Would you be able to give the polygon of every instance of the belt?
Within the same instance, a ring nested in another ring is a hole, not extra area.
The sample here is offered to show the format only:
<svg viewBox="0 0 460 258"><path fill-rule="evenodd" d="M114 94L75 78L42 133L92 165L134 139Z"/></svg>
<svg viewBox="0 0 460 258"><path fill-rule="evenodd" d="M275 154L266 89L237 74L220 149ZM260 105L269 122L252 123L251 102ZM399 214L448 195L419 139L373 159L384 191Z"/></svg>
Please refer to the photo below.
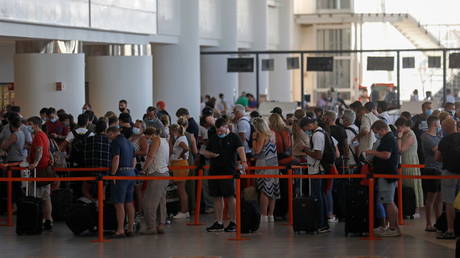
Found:
<svg viewBox="0 0 460 258"><path fill-rule="evenodd" d="M129 167L122 167L117 169L119 170L117 171L123 171L132 170L135 168Z"/></svg>

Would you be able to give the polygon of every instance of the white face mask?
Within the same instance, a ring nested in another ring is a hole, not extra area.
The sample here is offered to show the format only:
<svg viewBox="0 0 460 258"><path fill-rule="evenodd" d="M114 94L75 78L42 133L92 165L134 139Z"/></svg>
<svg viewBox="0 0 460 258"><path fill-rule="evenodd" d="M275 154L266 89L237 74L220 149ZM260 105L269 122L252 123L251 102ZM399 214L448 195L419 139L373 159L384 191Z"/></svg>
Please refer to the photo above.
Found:
<svg viewBox="0 0 460 258"><path fill-rule="evenodd" d="M137 135L141 134L141 132L140 128L135 127L132 129L133 133L133 134Z"/></svg>

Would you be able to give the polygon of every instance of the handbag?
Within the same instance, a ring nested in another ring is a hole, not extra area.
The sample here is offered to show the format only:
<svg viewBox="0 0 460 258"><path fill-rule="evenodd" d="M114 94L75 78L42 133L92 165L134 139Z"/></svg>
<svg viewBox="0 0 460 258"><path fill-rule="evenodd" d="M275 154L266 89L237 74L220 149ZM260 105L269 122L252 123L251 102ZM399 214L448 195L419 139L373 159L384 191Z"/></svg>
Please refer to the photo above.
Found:
<svg viewBox="0 0 460 258"><path fill-rule="evenodd" d="M460 191L456 196L456 197L454 201L453 205L455 209L460 210Z"/></svg>
<svg viewBox="0 0 460 258"><path fill-rule="evenodd" d="M36 172L37 178L51 178L56 177L56 173L54 170L52 166L48 166L44 169L36 169ZM38 188L39 187L45 186L52 183L52 181L38 181L37 184Z"/></svg>

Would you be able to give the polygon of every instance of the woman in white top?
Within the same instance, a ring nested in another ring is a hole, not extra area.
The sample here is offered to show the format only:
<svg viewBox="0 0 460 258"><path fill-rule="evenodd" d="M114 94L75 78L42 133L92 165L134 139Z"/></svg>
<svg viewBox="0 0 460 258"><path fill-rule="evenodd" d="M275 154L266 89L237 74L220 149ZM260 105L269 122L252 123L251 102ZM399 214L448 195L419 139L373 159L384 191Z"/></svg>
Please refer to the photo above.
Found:
<svg viewBox="0 0 460 258"><path fill-rule="evenodd" d="M173 124L170 128L170 166L173 167L171 170L173 172L173 176L178 177L183 177L189 175L189 169L174 169L174 167L185 167L189 166L188 160L189 156L189 147L187 139L185 135L185 131L183 127L177 124ZM181 209L179 213L173 219L185 219L190 217L188 206L188 196L186 191L185 182L186 181L178 180L176 181L180 204Z"/></svg>
<svg viewBox="0 0 460 258"><path fill-rule="evenodd" d="M164 233L164 226L166 222L167 215L166 204L166 196L169 180L149 180L144 194L144 220L146 228L142 230L141 234L160 234ZM151 142L143 169L143 173L149 176L159 177L160 176L165 177L169 176L168 168L169 158L169 144L167 138L160 138L160 130L153 128L147 128L145 134L149 136ZM157 218L158 211L159 209L159 218Z"/></svg>
<svg viewBox="0 0 460 258"><path fill-rule="evenodd" d="M148 145L148 137L144 133L144 124L142 120L137 120L134 124L133 130L133 134L129 140L133 145L135 150L136 160L136 168L139 173L141 170L147 154L149 146ZM135 183L135 196L137 205L136 206L136 212L141 213L143 212L143 193L142 188L143 184L142 180Z"/></svg>

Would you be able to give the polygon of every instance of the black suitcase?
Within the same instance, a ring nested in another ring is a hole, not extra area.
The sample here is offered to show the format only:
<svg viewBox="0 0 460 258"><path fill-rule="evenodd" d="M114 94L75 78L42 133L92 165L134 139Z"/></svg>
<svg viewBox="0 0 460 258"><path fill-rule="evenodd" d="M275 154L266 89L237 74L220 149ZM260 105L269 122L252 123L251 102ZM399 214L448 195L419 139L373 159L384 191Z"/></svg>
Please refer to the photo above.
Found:
<svg viewBox="0 0 460 258"><path fill-rule="evenodd" d="M16 234L21 235L32 235L41 234L43 230L43 225L42 221L43 217L42 206L42 200L36 197L37 183L35 180L33 183L33 197L29 195L29 188L27 183L26 192L26 196L17 202ZM33 177L36 177L36 169L33 172Z"/></svg>
<svg viewBox="0 0 460 258"><path fill-rule="evenodd" d="M346 185L346 191L345 195L346 201L345 229L345 236L348 236L350 234L360 235L365 234L369 232L368 222L369 207L369 203L368 188L365 186L363 186L356 182L348 182Z"/></svg>
<svg viewBox="0 0 460 258"><path fill-rule="evenodd" d="M105 203L104 206L104 230L109 231L116 231L118 225L116 215L116 210L114 205L110 203ZM97 217L96 220L98 219Z"/></svg>
<svg viewBox="0 0 460 258"><path fill-rule="evenodd" d="M275 220L280 221L286 220L288 211L288 180L286 179L281 179L279 180L280 188L280 195L281 193L280 199L276 200L275 208L274 213ZM283 173L284 176L287 173Z"/></svg>
<svg viewBox="0 0 460 258"><path fill-rule="evenodd" d="M404 185L402 189L403 195L403 216L407 218L413 219L413 217L416 212L416 198L414 190L412 188L405 186ZM396 189L395 200L396 205L398 205L398 189Z"/></svg>
<svg viewBox="0 0 460 258"><path fill-rule="evenodd" d="M312 181L308 180L309 184L309 190L310 196L306 197L302 196L303 189L302 182L304 180L298 180L298 186L299 188L298 192L298 196L293 200L293 229L295 233L299 233L303 232L308 233L318 233L320 226L321 209L320 200L316 197L311 197L311 182Z"/></svg>
<svg viewBox="0 0 460 258"><path fill-rule="evenodd" d="M65 220L66 224L72 232L76 235L80 235L87 231L93 230L97 225L98 220L97 219L97 211L95 203L87 203L79 201L72 205L69 211L66 216Z"/></svg>
<svg viewBox="0 0 460 258"><path fill-rule="evenodd" d="M333 193L332 191L333 197L333 205L334 205L333 209L334 213L339 221L341 221L345 220L346 216L346 194L348 186L348 180L346 179L335 179L334 182Z"/></svg>
<svg viewBox="0 0 460 258"><path fill-rule="evenodd" d="M73 201L73 190L69 188L65 188L63 189L59 189L52 191L51 195L52 207L52 216L55 222L56 221L64 221L67 213L68 213L72 205Z"/></svg>
<svg viewBox="0 0 460 258"><path fill-rule="evenodd" d="M260 219L261 215L259 210L257 201L248 201L243 199L241 202L241 233L253 233L257 231L259 229L260 225Z"/></svg>

